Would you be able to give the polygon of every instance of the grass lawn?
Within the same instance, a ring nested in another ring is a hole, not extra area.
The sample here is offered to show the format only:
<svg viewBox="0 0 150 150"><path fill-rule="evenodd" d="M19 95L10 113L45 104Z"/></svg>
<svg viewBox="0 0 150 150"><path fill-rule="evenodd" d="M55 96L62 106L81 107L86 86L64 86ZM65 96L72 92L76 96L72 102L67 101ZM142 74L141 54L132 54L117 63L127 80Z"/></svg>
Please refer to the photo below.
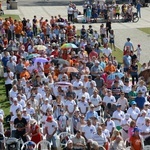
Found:
<svg viewBox="0 0 150 150"><path fill-rule="evenodd" d="M140 30L148 34L150 34L150 28L137 28Z"/></svg>
<svg viewBox="0 0 150 150"><path fill-rule="evenodd" d="M5 14L1 16L0 17L1 18L3 19L11 17L15 20L20 20L20 19L19 15L7 14Z"/></svg>

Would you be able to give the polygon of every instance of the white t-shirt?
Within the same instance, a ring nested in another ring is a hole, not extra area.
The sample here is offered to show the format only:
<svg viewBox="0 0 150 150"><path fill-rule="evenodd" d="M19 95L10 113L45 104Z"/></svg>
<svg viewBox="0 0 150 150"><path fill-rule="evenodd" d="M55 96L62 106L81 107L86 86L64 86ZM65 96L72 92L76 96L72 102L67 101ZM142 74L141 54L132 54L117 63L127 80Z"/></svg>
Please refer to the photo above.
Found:
<svg viewBox="0 0 150 150"><path fill-rule="evenodd" d="M139 117L138 118L136 122L136 124L140 130L145 123L145 117L141 117L143 116Z"/></svg>
<svg viewBox="0 0 150 150"><path fill-rule="evenodd" d="M98 94L95 98L94 95L92 95L89 101L91 103L97 108L93 109L96 111L99 111L101 108L101 106L98 106L101 101L102 103L102 100L100 96Z"/></svg>
<svg viewBox="0 0 150 150"><path fill-rule="evenodd" d="M35 109L32 107L28 108L26 108L27 113L31 115L35 114Z"/></svg>
<svg viewBox="0 0 150 150"><path fill-rule="evenodd" d="M124 131L125 130L128 130L129 127L130 126L130 122L133 120L130 118L128 119L124 119L121 121L121 125L123 125L128 124L129 126L126 125L127 126L123 126Z"/></svg>
<svg viewBox="0 0 150 150"><path fill-rule="evenodd" d="M89 105L87 101L82 102L84 101L80 101L78 104L78 107L81 111L81 113L85 114L87 109L89 106Z"/></svg>
<svg viewBox="0 0 150 150"><path fill-rule="evenodd" d="M110 130L108 131L111 132L112 132L112 129L116 127L114 121L112 120L108 121L107 121L106 125L106 129Z"/></svg>
<svg viewBox="0 0 150 150"><path fill-rule="evenodd" d="M83 82L81 81L74 81L73 86L73 87L77 87L78 88L83 86ZM82 92L82 89L78 89L80 90L74 90L74 91L78 97L79 97Z"/></svg>
<svg viewBox="0 0 150 150"><path fill-rule="evenodd" d="M74 106L76 106L76 102L73 100L69 101L68 99L65 104L65 106L68 106L68 110L71 114L74 110Z"/></svg>
<svg viewBox="0 0 150 150"><path fill-rule="evenodd" d="M4 75L5 79L6 77L8 78L6 79L5 80L5 84L12 84L13 80L8 77L9 74L10 77L14 77L14 76L13 72L8 72L10 73L5 72Z"/></svg>
<svg viewBox="0 0 150 150"><path fill-rule="evenodd" d="M9 92L9 94L10 98L14 98L17 97L18 91L13 91L13 90L12 88Z"/></svg>
<svg viewBox="0 0 150 150"><path fill-rule="evenodd" d="M137 94L140 90L143 94L142 95L144 98L145 96L145 92L146 94L147 90L146 86L141 86L143 87L139 86L138 85L136 92L137 90Z"/></svg>
<svg viewBox="0 0 150 150"><path fill-rule="evenodd" d="M46 113L47 109L50 109L51 111L52 107L50 104L43 104L41 108L41 111L45 113Z"/></svg>
<svg viewBox="0 0 150 150"><path fill-rule="evenodd" d="M141 132L148 133L150 133L150 126L146 126L145 123L141 128ZM143 135L143 137L144 139L150 136L150 134L148 135Z"/></svg>
<svg viewBox="0 0 150 150"><path fill-rule="evenodd" d="M16 115L16 111L18 108L21 112L22 110L22 106L19 104L15 105L13 103L10 107L10 113L11 111L13 115Z"/></svg>
<svg viewBox="0 0 150 150"><path fill-rule="evenodd" d="M116 103L116 101L115 97L111 95L112 96L107 96L107 95L103 98L103 102L107 104L106 105L109 103L114 104L112 103Z"/></svg>
<svg viewBox="0 0 150 150"><path fill-rule="evenodd" d="M125 93L129 93L131 90L131 86L128 86L124 85L122 91Z"/></svg>
<svg viewBox="0 0 150 150"><path fill-rule="evenodd" d="M135 120L137 119L137 117L140 113L140 109L137 107L136 106L134 110L131 106L127 111L128 115L129 113L131 117Z"/></svg>
<svg viewBox="0 0 150 150"><path fill-rule="evenodd" d="M125 115L123 111L118 111L116 110L113 114L112 118L117 118L121 120L123 120L125 117ZM121 121L115 120L114 121L116 126L120 126L121 125Z"/></svg>
<svg viewBox="0 0 150 150"><path fill-rule="evenodd" d="M93 135L96 133L96 129L95 126L91 125L92 126L85 125L87 126L83 127L83 131L81 132L85 133L86 140L87 139L92 139Z"/></svg>
<svg viewBox="0 0 150 150"><path fill-rule="evenodd" d="M19 102L18 100L18 105L19 103L22 107L22 108L26 107L26 104L24 100L22 98Z"/></svg>
<svg viewBox="0 0 150 150"><path fill-rule="evenodd" d="M56 121L54 120L51 122L47 122L46 120L45 128L47 128L48 132L49 135L53 134L53 133L57 128L58 130L58 125Z"/></svg>
<svg viewBox="0 0 150 150"><path fill-rule="evenodd" d="M108 57L112 52L113 51L109 48L104 48L103 50L103 54L104 54Z"/></svg>

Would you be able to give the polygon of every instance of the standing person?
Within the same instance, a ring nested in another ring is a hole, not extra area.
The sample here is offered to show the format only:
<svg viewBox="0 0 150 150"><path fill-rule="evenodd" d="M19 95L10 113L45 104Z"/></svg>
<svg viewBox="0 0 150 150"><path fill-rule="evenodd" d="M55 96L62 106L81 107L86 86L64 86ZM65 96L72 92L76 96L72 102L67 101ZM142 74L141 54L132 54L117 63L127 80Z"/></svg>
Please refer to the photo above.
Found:
<svg viewBox="0 0 150 150"><path fill-rule="evenodd" d="M136 7L137 11L137 15L141 18L141 11L142 3L141 5L140 1L138 1Z"/></svg>
<svg viewBox="0 0 150 150"><path fill-rule="evenodd" d="M51 117L53 116L48 116L46 121L45 128L46 139L50 142L52 141L53 149L53 150L57 150L56 141L55 133L57 132L58 126L57 122Z"/></svg>
<svg viewBox="0 0 150 150"><path fill-rule="evenodd" d="M69 5L68 10L68 21L71 21L72 23L73 19L73 13L74 11L71 5Z"/></svg>
<svg viewBox="0 0 150 150"><path fill-rule="evenodd" d="M27 138L25 134L26 132L26 128L28 123L27 122L25 118L23 118L21 113L20 110L17 114L17 117L14 121L14 126L16 129L15 138L19 139L20 137L23 141L24 142L28 141L27 140Z"/></svg>
<svg viewBox="0 0 150 150"><path fill-rule="evenodd" d="M123 60L124 68L124 72L128 74L126 75L129 75L129 71L131 64L131 56L128 54L131 52L127 51L125 56L123 56Z"/></svg>
<svg viewBox="0 0 150 150"><path fill-rule="evenodd" d="M36 17L35 15L32 21L33 25L33 32L34 36L37 36L37 25L38 21Z"/></svg>
<svg viewBox="0 0 150 150"><path fill-rule="evenodd" d="M130 51L134 51L134 48L130 38L127 38L127 42L125 42L124 46L123 50L124 48L124 52L128 46L129 50Z"/></svg>
<svg viewBox="0 0 150 150"><path fill-rule="evenodd" d="M100 29L101 42L101 45L103 45L103 39L105 38L106 32L106 28L104 28L104 24L101 24Z"/></svg>
<svg viewBox="0 0 150 150"><path fill-rule="evenodd" d="M114 49L115 50L116 50L115 45L114 36L115 38L114 31L115 30L111 30L109 36L109 41L111 49L112 49L112 45Z"/></svg>
<svg viewBox="0 0 150 150"><path fill-rule="evenodd" d="M86 11L86 15L87 19L86 17L88 23L90 23L91 19L92 11L90 7L88 7Z"/></svg>
<svg viewBox="0 0 150 150"><path fill-rule="evenodd" d="M131 149L136 150L140 150L144 149L144 146L143 139L139 133L140 130L136 127L135 127L133 131L134 133L130 138L129 140L131 145Z"/></svg>
<svg viewBox="0 0 150 150"><path fill-rule="evenodd" d="M134 52L136 51L137 53L137 60L140 61L141 52L142 50L140 44L139 45L138 43L137 48Z"/></svg>
<svg viewBox="0 0 150 150"><path fill-rule="evenodd" d="M138 82L138 66L135 60L131 65L130 70L132 72L130 72L132 79L132 84L133 86L136 78L136 85Z"/></svg>
<svg viewBox="0 0 150 150"><path fill-rule="evenodd" d="M111 29L112 29L111 25L111 21L108 19L106 23L106 34L108 38L108 31L110 34Z"/></svg>
<svg viewBox="0 0 150 150"><path fill-rule="evenodd" d="M11 90L12 86L12 84L14 76L13 72L10 71L10 69L7 69L7 72L4 73L5 82L6 94L7 99L9 96L9 91Z"/></svg>

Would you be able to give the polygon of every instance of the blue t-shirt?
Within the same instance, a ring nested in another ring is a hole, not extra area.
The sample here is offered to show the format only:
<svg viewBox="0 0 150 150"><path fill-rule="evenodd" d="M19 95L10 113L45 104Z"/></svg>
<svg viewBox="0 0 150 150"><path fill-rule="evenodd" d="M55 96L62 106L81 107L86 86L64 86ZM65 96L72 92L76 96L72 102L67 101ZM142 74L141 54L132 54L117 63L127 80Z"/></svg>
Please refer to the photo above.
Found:
<svg viewBox="0 0 150 150"><path fill-rule="evenodd" d="M131 64L131 56L129 56L125 55L123 58L124 64L124 68L129 68Z"/></svg>
<svg viewBox="0 0 150 150"><path fill-rule="evenodd" d="M144 97L137 97L135 98L135 102L136 102L138 107L141 109L145 106L144 105L145 101L146 101Z"/></svg>

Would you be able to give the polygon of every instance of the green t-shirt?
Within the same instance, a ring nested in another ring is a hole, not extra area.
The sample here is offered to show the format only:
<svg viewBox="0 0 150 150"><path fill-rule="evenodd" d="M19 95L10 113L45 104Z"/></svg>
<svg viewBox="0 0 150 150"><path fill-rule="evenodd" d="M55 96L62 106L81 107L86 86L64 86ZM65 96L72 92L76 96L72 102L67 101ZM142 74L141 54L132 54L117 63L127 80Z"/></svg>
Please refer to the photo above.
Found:
<svg viewBox="0 0 150 150"><path fill-rule="evenodd" d="M131 91L128 93L129 99L128 98L129 103L130 103L135 100L135 99L137 96L137 92L135 91Z"/></svg>

